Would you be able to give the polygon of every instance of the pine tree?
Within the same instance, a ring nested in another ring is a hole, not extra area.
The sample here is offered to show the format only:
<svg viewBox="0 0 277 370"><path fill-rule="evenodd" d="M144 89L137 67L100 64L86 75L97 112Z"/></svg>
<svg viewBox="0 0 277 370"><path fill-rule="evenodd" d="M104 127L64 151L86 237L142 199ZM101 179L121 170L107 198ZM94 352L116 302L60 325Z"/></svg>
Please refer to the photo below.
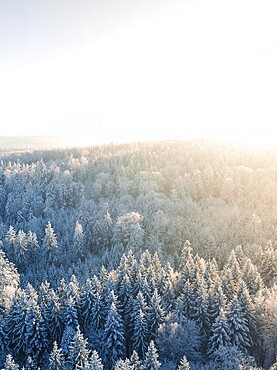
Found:
<svg viewBox="0 0 277 370"><path fill-rule="evenodd" d="M46 335L40 310L37 302L33 301L30 306L27 313L26 318L26 331L25 340L26 350L26 354L34 359L36 363L39 363L48 344L46 339Z"/></svg>
<svg viewBox="0 0 277 370"><path fill-rule="evenodd" d="M162 278L161 288L159 290L160 295L162 299L161 303L164 310L167 311L171 311L175 296L173 285L170 277L168 276Z"/></svg>
<svg viewBox="0 0 277 370"><path fill-rule="evenodd" d="M192 284L187 280L183 288L183 292L180 298L183 303L183 313L186 317L187 319L191 319L193 314L194 304L194 296L192 286Z"/></svg>
<svg viewBox="0 0 277 370"><path fill-rule="evenodd" d="M194 297L194 301L191 314L191 318L196 321L196 322L203 331L204 333L208 334L210 329L210 325L208 313L208 306L206 290L204 279L199 277L199 275L197 275L195 285Z"/></svg>
<svg viewBox="0 0 277 370"><path fill-rule="evenodd" d="M261 276L256 266L252 263L250 258L248 258L245 264L243 269L243 273L242 277L245 282L249 292L252 295L256 294L257 292L263 288L263 284Z"/></svg>
<svg viewBox="0 0 277 370"><path fill-rule="evenodd" d="M231 341L229 331L230 333L230 329L225 315L223 311L224 310L222 310L214 323L211 328L211 335L209 339L209 345L208 354L211 358L215 351L216 351L222 346L227 347L231 345Z"/></svg>
<svg viewBox="0 0 277 370"><path fill-rule="evenodd" d="M177 285L177 294L180 295L183 293L183 289L185 285L186 282L193 283L195 279L195 270L196 268L194 260L192 254L192 250L191 245L189 241L186 241L186 242L182 250L181 257L180 267L179 271L179 279Z"/></svg>
<svg viewBox="0 0 277 370"><path fill-rule="evenodd" d="M28 356L25 366L25 370L37 370L38 368L38 367L35 362L32 358L33 357Z"/></svg>
<svg viewBox="0 0 277 370"><path fill-rule="evenodd" d="M47 261L51 264L56 263L57 261L57 255L58 245L56 236L50 222L49 221L45 229L45 235L43 239L43 243L42 245L45 252L46 258Z"/></svg>
<svg viewBox="0 0 277 370"><path fill-rule="evenodd" d="M82 331L86 331L91 324L91 314L94 303L95 297L91 280L87 279L85 286L80 296L80 301L78 307L79 321L81 325Z"/></svg>
<svg viewBox="0 0 277 370"><path fill-rule="evenodd" d="M16 364L15 363L12 356L10 354L8 355L7 355L5 364L3 370L19 370L19 366Z"/></svg>
<svg viewBox="0 0 277 370"><path fill-rule="evenodd" d="M44 311L42 313L44 317L48 333L49 333L49 342L51 343L56 340L59 344L61 342L64 326L62 314L61 307L58 296L57 295L54 290L50 290L50 296L48 306L44 307Z"/></svg>
<svg viewBox="0 0 277 370"><path fill-rule="evenodd" d="M173 304L172 317L175 323L181 324L184 320L185 319L184 312L184 304L180 297L178 297L176 301Z"/></svg>
<svg viewBox="0 0 277 370"><path fill-rule="evenodd" d="M67 366L69 370L82 369L88 366L89 352L87 348L87 341L88 340L84 339L83 335L80 331L79 326L75 335L69 346L69 351L68 355Z"/></svg>
<svg viewBox="0 0 277 370"><path fill-rule="evenodd" d="M114 303L115 304L118 310L120 310L120 312L122 312L118 299L118 298L114 292L113 288L114 286L112 279L109 276L105 290L103 294L104 301L103 302L103 309L105 316L106 319L112 303Z"/></svg>
<svg viewBox="0 0 277 370"><path fill-rule="evenodd" d="M136 351L133 351L133 352L130 358L130 365L132 369L133 370L141 370L142 368L142 364Z"/></svg>
<svg viewBox="0 0 277 370"><path fill-rule="evenodd" d="M104 319L105 315L103 306L102 297L98 291L94 296L94 300L93 305L91 309L90 316L90 321L92 324L92 328L97 331L98 330L104 327Z"/></svg>
<svg viewBox="0 0 277 370"><path fill-rule="evenodd" d="M20 292L20 295L10 308L7 315L6 321L7 333L9 340L9 347L12 353L19 358L24 358L27 349L25 340L26 332L27 332L26 325L26 318L28 310L27 298L25 292Z"/></svg>
<svg viewBox="0 0 277 370"><path fill-rule="evenodd" d="M254 353L258 352L257 351L257 347L260 345L259 338L260 340L260 335L259 330L261 326L261 322L259 322L257 313L255 307L255 306L249 293L247 286L243 280L239 284L238 288L237 297L240 303L242 310L244 313L246 319L250 334L249 335L252 348L252 350L254 346Z"/></svg>
<svg viewBox="0 0 277 370"><path fill-rule="evenodd" d="M208 303L207 311L209 319L209 321L211 325L213 324L220 313L221 309L224 309L226 305L226 298L221 287L221 283L219 279L218 278L215 282L214 286L209 288L207 299L207 305Z"/></svg>
<svg viewBox="0 0 277 370"><path fill-rule="evenodd" d="M242 276L241 270L236 254L234 250L233 249L226 264L225 268L229 268L231 272L233 280L235 283L239 281L241 281L240 280Z"/></svg>
<svg viewBox="0 0 277 370"><path fill-rule="evenodd" d="M94 350L91 355L89 363L89 370L103 370L103 367L101 359L96 351Z"/></svg>
<svg viewBox="0 0 277 370"><path fill-rule="evenodd" d="M104 331L104 335L105 351L104 350L106 368L108 369L113 368L116 362L119 358L125 358L125 336L123 320L117 310L115 303L113 302L110 309L105 325Z"/></svg>
<svg viewBox="0 0 277 370"><path fill-rule="evenodd" d="M185 356L182 357L184 358L182 358L178 367L177 370L190 370L190 366L188 361L187 360Z"/></svg>
<svg viewBox="0 0 277 370"><path fill-rule="evenodd" d="M135 321L138 316L141 310L147 319L148 309L143 293L140 290L137 295L135 300L132 300L132 304L128 307L126 308L128 309L126 313L127 319L129 323L128 329L129 329L128 335L131 339L133 336L135 324Z"/></svg>
<svg viewBox="0 0 277 370"><path fill-rule="evenodd" d="M34 232L29 231L27 235L27 245L28 259L29 257L32 262L35 262L38 256L39 249L39 245L36 233Z"/></svg>
<svg viewBox="0 0 277 370"><path fill-rule="evenodd" d="M148 312L148 316L149 330L150 338L154 339L158 331L159 326L163 323L165 315L164 311L161 306L161 299L156 289L155 289L149 308Z"/></svg>
<svg viewBox="0 0 277 370"><path fill-rule="evenodd" d="M130 302L132 299L132 288L128 274L126 274L121 278L120 282L118 279L118 286L117 290L118 294L117 295L121 305L123 312L124 312L126 308L130 303Z"/></svg>
<svg viewBox="0 0 277 370"><path fill-rule="evenodd" d="M251 343L249 329L246 317L239 300L236 295L230 303L227 310L227 319L230 330L229 330L231 342L232 345L237 346L240 350L245 351L250 347Z"/></svg>
<svg viewBox="0 0 277 370"><path fill-rule="evenodd" d="M3 317L0 313L0 353L5 353L6 348L7 344L7 340L8 340L5 326L5 322Z"/></svg>
<svg viewBox="0 0 277 370"><path fill-rule="evenodd" d="M49 362L48 369L51 370L64 370L65 368L65 360L61 350L58 346L57 342L55 341L53 345L53 348L49 358Z"/></svg>
<svg viewBox="0 0 277 370"><path fill-rule="evenodd" d="M139 267L137 266L139 265L134 264L133 266L132 276L131 279L133 290L132 288L132 293L133 297L136 297L140 290L142 293L144 286L144 279L141 272ZM135 275L133 275L133 274L137 274Z"/></svg>
<svg viewBox="0 0 277 370"><path fill-rule="evenodd" d="M229 301L233 298L237 291L237 281L234 281L233 275L231 269L229 268L225 269L224 268L222 279L222 287L224 294L227 298Z"/></svg>
<svg viewBox="0 0 277 370"><path fill-rule="evenodd" d="M78 325L78 319L77 310L75 306L75 303L72 297L73 296L70 296L67 302L66 310L65 315L65 328L62 337L61 344L62 352L65 356L69 353L70 343L73 339L74 338L77 331Z"/></svg>
<svg viewBox="0 0 277 370"><path fill-rule="evenodd" d="M0 314L2 309L5 309L10 307L16 291L19 285L19 276L17 271L15 267L6 257L4 252L0 248L0 269L1 273L0 278L0 292L1 290L0 299Z"/></svg>
<svg viewBox="0 0 277 370"><path fill-rule="evenodd" d="M72 297L75 303L76 307L79 305L81 297L80 294L80 285L75 275L73 274L72 273L67 289L67 297Z"/></svg>
<svg viewBox="0 0 277 370"><path fill-rule="evenodd" d="M84 244L83 228L81 224L77 221L75 225L74 235L73 237L73 241L74 255L75 255L82 260L83 260L85 255Z"/></svg>
<svg viewBox="0 0 277 370"><path fill-rule="evenodd" d="M25 233L23 230L19 230L19 231L16 237L14 245L14 256L16 264L21 267L24 266L27 261L28 257L27 250L27 238Z"/></svg>
<svg viewBox="0 0 277 370"><path fill-rule="evenodd" d="M7 250L7 255L10 260L13 261L15 260L15 252L14 247L15 249L16 236L16 232L13 226L10 225L9 229L6 236Z"/></svg>
<svg viewBox="0 0 277 370"><path fill-rule="evenodd" d="M134 325L133 340L133 346L132 344L133 349L137 352L141 359L143 359L148 346L147 340L148 336L148 324L144 314L142 310L139 310L139 314L138 315L135 319Z"/></svg>
<svg viewBox="0 0 277 370"><path fill-rule="evenodd" d="M129 359L124 360L121 359L117 360L117 361L115 365L114 370L133 370L131 366L130 367L130 363Z"/></svg>
<svg viewBox="0 0 277 370"><path fill-rule="evenodd" d="M158 355L157 350L155 346L154 341L151 341L148 347L148 349L145 358L143 362L143 370L157 370L160 368L161 364L158 359Z"/></svg>

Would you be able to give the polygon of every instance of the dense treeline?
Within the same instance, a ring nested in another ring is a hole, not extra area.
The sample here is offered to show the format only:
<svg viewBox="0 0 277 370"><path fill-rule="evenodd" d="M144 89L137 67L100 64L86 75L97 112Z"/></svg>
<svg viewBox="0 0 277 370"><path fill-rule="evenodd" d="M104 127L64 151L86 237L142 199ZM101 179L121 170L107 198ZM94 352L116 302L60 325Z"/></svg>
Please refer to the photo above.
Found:
<svg viewBox="0 0 277 370"><path fill-rule="evenodd" d="M253 369L256 365L267 369L274 363L277 353L277 254L275 245L277 216L277 153L252 152L229 145L223 146L197 142L165 142L75 149L2 154L0 172L0 235L2 250L0 258L1 269L0 282L0 344L3 368L8 369L24 368L29 369L134 369Z"/></svg>

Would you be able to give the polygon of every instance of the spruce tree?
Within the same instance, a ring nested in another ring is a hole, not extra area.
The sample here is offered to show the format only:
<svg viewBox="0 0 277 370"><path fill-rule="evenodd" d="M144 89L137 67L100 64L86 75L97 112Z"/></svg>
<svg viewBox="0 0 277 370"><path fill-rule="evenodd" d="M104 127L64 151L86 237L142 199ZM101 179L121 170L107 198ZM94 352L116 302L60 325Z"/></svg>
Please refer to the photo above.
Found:
<svg viewBox="0 0 277 370"><path fill-rule="evenodd" d="M19 370L19 366L14 362L13 358L10 354L8 355L7 355L5 363L3 370Z"/></svg>
<svg viewBox="0 0 277 370"><path fill-rule="evenodd" d="M242 275L244 282L245 282L249 292L252 295L256 294L257 292L263 288L263 282L260 273L259 273L257 268L252 262L250 258L248 258L245 263L243 270L243 275Z"/></svg>
<svg viewBox="0 0 277 370"><path fill-rule="evenodd" d="M77 221L75 225L74 235L73 237L73 241L74 255L75 255L82 260L83 260L85 256L84 243L83 228L81 224Z"/></svg>
<svg viewBox="0 0 277 370"><path fill-rule="evenodd" d="M193 314L194 304L194 296L193 292L192 285L188 279L182 289L182 294L180 297L180 298L183 303L183 313L186 317L187 319L191 319Z"/></svg>
<svg viewBox="0 0 277 370"><path fill-rule="evenodd" d="M14 247L14 256L16 264L21 267L24 266L28 259L27 248L27 238L25 233L23 230L19 230L15 240Z"/></svg>
<svg viewBox="0 0 277 370"><path fill-rule="evenodd" d="M192 282L193 284L196 274L196 268L195 259L193 256L191 244L188 240L185 243L181 253L180 272L179 280L177 286L177 288L181 287L179 294L182 294L182 287L186 281L189 280L191 284Z"/></svg>
<svg viewBox="0 0 277 370"><path fill-rule="evenodd" d="M209 343L208 354L211 357L221 346L226 347L230 346L231 344L230 333L230 329L225 315L223 311L224 310L222 310L214 323L211 328L211 335L209 339Z"/></svg>
<svg viewBox="0 0 277 370"><path fill-rule="evenodd" d="M130 367L130 363L129 359L124 360L120 359L118 359L114 367L114 370L133 370L131 366Z"/></svg>
<svg viewBox="0 0 277 370"><path fill-rule="evenodd" d="M44 307L44 312L42 312L43 315L45 319L45 321L49 335L49 342L52 343L56 340L59 344L61 342L64 326L63 319L60 302L58 297L54 290L51 290L50 293L49 303L48 303L47 307Z"/></svg>
<svg viewBox="0 0 277 370"><path fill-rule="evenodd" d="M143 362L143 370L157 370L160 368L161 364L158 359L158 355L157 350L155 346L154 341L151 341L148 347L148 349L146 353L145 358Z"/></svg>
<svg viewBox="0 0 277 370"><path fill-rule="evenodd" d="M242 280L238 286L237 298L239 301L243 312L244 312L248 327L250 332L250 336L251 344L254 342L258 343L259 331L259 325L258 321L254 304L248 290L247 286L243 280Z"/></svg>
<svg viewBox="0 0 277 370"><path fill-rule="evenodd" d="M4 354L6 349L7 344L7 340L8 340L5 326L5 322L3 317L0 313L0 352Z"/></svg>
<svg viewBox="0 0 277 370"><path fill-rule="evenodd" d="M188 361L187 360L185 356L184 355L180 362L178 367L177 370L190 370L190 366Z"/></svg>
<svg viewBox="0 0 277 370"><path fill-rule="evenodd" d="M49 221L45 229L45 235L43 239L43 243L42 245L45 253L46 259L49 264L52 264L57 262L57 255L58 245L57 238L53 229L50 222Z"/></svg>
<svg viewBox="0 0 277 370"><path fill-rule="evenodd" d="M93 300L94 298L93 304L91 308L90 317L90 321L93 329L96 330L103 328L104 324L104 319L105 315L103 306L102 297L99 291L94 295Z"/></svg>
<svg viewBox="0 0 277 370"><path fill-rule="evenodd" d="M25 292L20 292L18 297L10 308L7 315L6 321L7 333L9 340L9 347L11 351L16 357L20 358L24 358L27 348L25 339L27 330L26 327L26 318L28 310L28 306L27 299Z"/></svg>
<svg viewBox="0 0 277 370"><path fill-rule="evenodd" d="M91 355L89 362L89 370L103 370L103 367L101 359L96 351L94 350Z"/></svg>
<svg viewBox="0 0 277 370"><path fill-rule="evenodd" d="M37 370L38 368L37 364L36 363L32 358L33 357L28 356L25 366L25 370Z"/></svg>
<svg viewBox="0 0 277 370"><path fill-rule="evenodd" d="M133 370L141 370L142 368L142 363L136 351L133 351L133 352L130 358L130 365L132 369Z"/></svg>
<svg viewBox="0 0 277 370"><path fill-rule="evenodd" d="M62 352L66 357L69 352L70 343L73 339L77 331L78 323L78 319L77 310L75 306L75 303L72 297L69 297L66 308L65 317L65 328L63 332L61 343Z"/></svg>
<svg viewBox="0 0 277 370"><path fill-rule="evenodd" d="M138 315L135 319L134 326L133 339L133 343L132 348L137 352L141 359L143 359L148 346L147 340L148 336L148 324L144 314L142 310L139 310L139 314Z"/></svg>
<svg viewBox="0 0 277 370"><path fill-rule="evenodd" d="M94 298L93 289L91 282L88 278L83 289L80 294L80 301L78 305L78 311L79 321L82 331L84 331L90 324L90 316Z"/></svg>
<svg viewBox="0 0 277 370"><path fill-rule="evenodd" d="M9 229L6 235L7 250L7 254L8 258L12 261L15 261L15 248L16 236L16 232L13 226L10 225Z"/></svg>
<svg viewBox="0 0 277 370"><path fill-rule="evenodd" d="M55 341L53 345L53 348L49 358L49 362L48 369L51 370L65 370L65 360L61 350L58 346L57 342Z"/></svg>
<svg viewBox="0 0 277 370"><path fill-rule="evenodd" d="M116 362L120 358L125 358L125 339L124 324L122 319L120 315L117 310L115 303L113 302L110 309L105 325L104 332L104 346L105 364L107 369L113 368Z"/></svg>
<svg viewBox="0 0 277 370"><path fill-rule="evenodd" d="M184 304L181 298L179 296L175 302L174 302L173 306L174 306L172 311L172 315L174 322L180 324L184 321L185 317L184 312Z"/></svg>
<svg viewBox="0 0 277 370"><path fill-rule="evenodd" d="M161 299L159 295L157 290L155 288L149 308L148 313L148 317L147 315L149 326L149 331L150 339L154 339L156 337L158 330L159 326L163 323L165 315L163 308L161 306Z"/></svg>
<svg viewBox="0 0 277 370"><path fill-rule="evenodd" d="M236 295L230 303L227 310L227 321L228 321L231 344L238 347L241 350L245 352L250 347L251 343L249 328L247 320L244 312L240 302Z"/></svg>
<svg viewBox="0 0 277 370"><path fill-rule="evenodd" d="M212 325L215 321L219 314L222 309L225 309L226 302L226 298L221 287L221 283L219 279L216 279L214 286L209 288L207 299L207 305L208 303L207 311L209 319L210 325Z"/></svg>
<svg viewBox="0 0 277 370"><path fill-rule="evenodd" d="M197 274L195 285L194 297L194 301L191 314L191 318L196 322L203 331L204 333L208 334L210 329L210 324L208 312L208 305L206 289L205 282L203 278L202 278Z"/></svg>
<svg viewBox="0 0 277 370"><path fill-rule="evenodd" d="M68 355L67 364L68 370L83 369L86 367L88 367L89 351L87 348L87 341L88 340L84 339L83 335L80 331L80 330L79 326L75 335L69 346L69 351Z"/></svg>
<svg viewBox="0 0 277 370"><path fill-rule="evenodd" d="M37 302L33 301L31 304L26 316L26 331L25 340L26 350L26 354L34 359L36 363L39 363L48 344L47 341L46 334L44 328L43 321L39 307Z"/></svg>

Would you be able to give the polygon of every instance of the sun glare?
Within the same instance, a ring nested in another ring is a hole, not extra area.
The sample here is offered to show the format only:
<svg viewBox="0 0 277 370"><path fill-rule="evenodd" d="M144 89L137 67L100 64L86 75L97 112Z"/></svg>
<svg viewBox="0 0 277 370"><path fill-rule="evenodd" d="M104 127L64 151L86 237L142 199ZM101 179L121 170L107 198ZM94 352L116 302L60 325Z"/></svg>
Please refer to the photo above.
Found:
<svg viewBox="0 0 277 370"><path fill-rule="evenodd" d="M0 95L2 103L0 119L4 124L1 128L1 135L78 135L80 142L87 141L89 137L96 137L102 142L187 138L206 137L231 139L265 145L275 145L277 114L276 108L277 94L277 29L273 10L277 8L274 1L235 0L231 3L214 0L210 2L195 0L182 4L174 1L170 7L123 25L114 31L75 46L66 51L8 66L2 69Z"/></svg>

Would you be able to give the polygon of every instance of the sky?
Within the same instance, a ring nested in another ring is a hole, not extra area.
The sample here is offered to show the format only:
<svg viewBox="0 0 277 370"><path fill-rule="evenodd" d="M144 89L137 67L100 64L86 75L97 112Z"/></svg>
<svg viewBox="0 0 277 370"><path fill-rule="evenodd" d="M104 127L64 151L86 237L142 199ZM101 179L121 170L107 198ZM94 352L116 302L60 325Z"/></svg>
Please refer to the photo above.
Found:
<svg viewBox="0 0 277 370"><path fill-rule="evenodd" d="M0 136L25 135L29 136L48 135L70 135L80 142L97 141L102 142L144 140L206 138L218 138L251 141L258 144L277 145L277 0L50 0L0 0Z"/></svg>

